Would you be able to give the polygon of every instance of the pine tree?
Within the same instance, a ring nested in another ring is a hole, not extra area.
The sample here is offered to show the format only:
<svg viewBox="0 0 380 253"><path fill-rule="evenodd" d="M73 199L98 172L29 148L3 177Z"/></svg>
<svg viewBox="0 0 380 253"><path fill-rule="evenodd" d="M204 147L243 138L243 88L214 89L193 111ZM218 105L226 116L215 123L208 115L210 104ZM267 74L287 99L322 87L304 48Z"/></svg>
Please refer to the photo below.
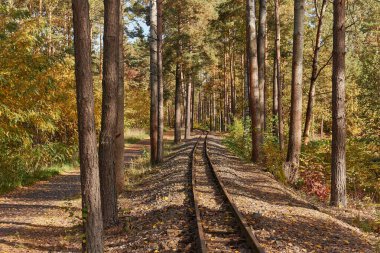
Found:
<svg viewBox="0 0 380 253"><path fill-rule="evenodd" d="M90 33L89 4L87 0L72 0L74 31L75 63L76 86L77 94L78 128L79 136L79 150L81 178L82 205L83 225L86 241L82 245L82 252L103 252L103 227L101 207L99 171L95 125L93 84L91 68L91 42Z"/></svg>

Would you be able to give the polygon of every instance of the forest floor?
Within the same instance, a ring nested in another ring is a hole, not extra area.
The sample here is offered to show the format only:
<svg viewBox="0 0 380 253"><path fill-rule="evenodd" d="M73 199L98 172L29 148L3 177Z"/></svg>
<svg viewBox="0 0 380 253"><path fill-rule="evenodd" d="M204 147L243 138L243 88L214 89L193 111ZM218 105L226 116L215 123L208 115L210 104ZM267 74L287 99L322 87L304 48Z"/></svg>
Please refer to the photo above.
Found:
<svg viewBox="0 0 380 253"><path fill-rule="evenodd" d="M365 233L339 219L318 210L292 190L277 182L270 174L251 164L246 164L236 157L230 154L221 143L221 138L210 135L209 151L218 172L241 212L245 215L262 245L269 252L376 252L376 242L379 238L372 234ZM146 166L146 158L139 158L149 146L147 140L126 147L126 161L130 178L126 190L119 198L120 225L106 231L106 252L193 252L195 248L195 224L192 204L189 162L189 156L197 137L194 133L194 138L172 147L161 166L151 169ZM47 182L40 182L30 187L22 188L0 197L0 252L45 252L49 251L70 252L80 252L80 195L79 170L62 173ZM168 133L167 140L172 139L172 133Z"/></svg>

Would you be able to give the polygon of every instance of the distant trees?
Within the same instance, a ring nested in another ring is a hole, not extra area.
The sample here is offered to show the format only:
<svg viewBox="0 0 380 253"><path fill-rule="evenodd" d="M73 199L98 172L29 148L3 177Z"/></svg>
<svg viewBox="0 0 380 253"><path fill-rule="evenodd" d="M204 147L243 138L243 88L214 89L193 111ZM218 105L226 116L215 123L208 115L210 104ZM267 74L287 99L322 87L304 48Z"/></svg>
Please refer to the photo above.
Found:
<svg viewBox="0 0 380 253"><path fill-rule="evenodd" d="M331 205L340 207L344 207L347 205L346 194L346 133L345 92L345 52L346 48L345 39L345 9L346 7L345 0L334 0L333 9L334 16L333 27L333 60L332 83L332 147L331 174Z"/></svg>
<svg viewBox="0 0 380 253"><path fill-rule="evenodd" d="M310 80L310 84L306 114L305 123L303 134L305 144L308 144L309 140L310 131L312 118L315 99L315 87L317 79L323 68L327 66L327 65L330 60L325 64L322 67L318 68L319 59L319 55L322 41L321 38L323 21L325 12L328 2L327 0L323 0L319 11L317 7L317 0L314 0L315 9L315 13L317 17L318 21L316 34L315 45L313 53L312 72Z"/></svg>
<svg viewBox="0 0 380 253"><path fill-rule="evenodd" d="M82 214L85 236L84 242L82 248L82 252L103 252L103 227L100 188L99 175L99 169L97 147L95 125L94 103L93 84L91 68L91 42L90 33L89 4L87 0L72 0L74 31L75 61L75 72L76 80L77 100L79 143L80 166L81 174L82 210Z"/></svg>

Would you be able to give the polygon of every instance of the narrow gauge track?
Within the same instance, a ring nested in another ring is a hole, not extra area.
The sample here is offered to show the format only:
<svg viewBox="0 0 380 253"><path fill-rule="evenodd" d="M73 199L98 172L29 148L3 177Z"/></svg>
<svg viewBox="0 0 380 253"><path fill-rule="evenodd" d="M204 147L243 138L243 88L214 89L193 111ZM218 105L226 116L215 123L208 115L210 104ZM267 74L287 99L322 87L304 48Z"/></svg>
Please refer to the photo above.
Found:
<svg viewBox="0 0 380 253"><path fill-rule="evenodd" d="M238 252L242 253L255 252L261 253L265 252L252 232L243 216L239 211L227 191L215 170L212 162L208 153L207 142L208 133L201 135L194 146L191 153L192 187L197 228L197 248L198 252Z"/></svg>

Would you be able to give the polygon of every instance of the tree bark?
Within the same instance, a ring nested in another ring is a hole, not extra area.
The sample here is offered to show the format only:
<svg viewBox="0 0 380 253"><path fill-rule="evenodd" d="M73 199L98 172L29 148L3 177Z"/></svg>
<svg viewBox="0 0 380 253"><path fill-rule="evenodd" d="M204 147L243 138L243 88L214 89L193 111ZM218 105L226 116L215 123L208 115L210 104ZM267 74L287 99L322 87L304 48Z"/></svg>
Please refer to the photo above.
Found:
<svg viewBox="0 0 380 253"><path fill-rule="evenodd" d="M303 135L304 139L304 143L307 145L309 141L310 129L311 121L315 99L315 86L318 75L318 61L321 44L321 31L323 22L323 18L326 7L328 3L328 0L323 0L320 13L316 12L318 18L318 22L317 29L315 45L313 55L312 70L312 74L310 80L310 88L308 97L308 101L306 114L305 125ZM315 5L317 4L315 1Z"/></svg>
<svg viewBox="0 0 380 253"><path fill-rule="evenodd" d="M186 110L185 129L185 139L189 139L191 136L191 110L192 104L191 100L192 94L192 78L190 75L187 81L186 101Z"/></svg>
<svg viewBox="0 0 380 253"><path fill-rule="evenodd" d="M341 207L346 207L347 203L346 196L346 127L345 100L345 0L334 0L333 42L333 62L332 85L332 150L331 173L331 205Z"/></svg>
<svg viewBox="0 0 380 253"><path fill-rule="evenodd" d="M249 99L250 107L252 130L252 156L251 158L253 162L259 162L260 160L261 144L262 136L260 114L261 116L260 105L260 95L258 79L258 72L257 49L256 26L255 22L256 18L255 13L255 0L247 0L247 25L249 26L249 30L247 43L249 43L249 72L250 94Z"/></svg>
<svg viewBox="0 0 380 253"><path fill-rule="evenodd" d="M180 69L180 65L177 61L176 70L176 79L175 98L175 137L174 141L176 145L177 144L181 142L181 96L182 77L182 73Z"/></svg>
<svg viewBox="0 0 380 253"><path fill-rule="evenodd" d="M103 252L103 227L101 207L99 172L94 110L94 105L93 82L91 68L91 44L90 31L89 4L87 0L72 0L74 32L75 64L78 121L79 147L82 205L82 212L83 228L86 239L82 246L82 252Z"/></svg>
<svg viewBox="0 0 380 253"><path fill-rule="evenodd" d="M191 122L190 131L193 132L194 128L194 119L195 113L194 115L195 101L195 85L192 85L191 94Z"/></svg>
<svg viewBox="0 0 380 253"><path fill-rule="evenodd" d="M115 143L117 120L117 104L118 96L119 74L119 44L120 0L106 0L104 4L104 48L103 79L102 84L103 88L102 101L102 113L99 152L100 179L102 203L103 220L105 228L117 223L117 197L115 175Z"/></svg>
<svg viewBox="0 0 380 253"><path fill-rule="evenodd" d="M279 141L279 145L281 152L284 148L284 129L282 104L283 88L281 77L282 72L281 69L281 35L280 18L279 11L280 13L279 4L279 0L275 0L275 20L276 24L275 47L276 67L277 73L277 77L278 103L277 101L278 107L278 129Z"/></svg>
<svg viewBox="0 0 380 253"><path fill-rule="evenodd" d="M124 171L125 167L124 160L124 102L124 49L123 45L124 41L124 27L123 4L122 0L120 2L120 12L119 43L119 65L117 97L117 128L115 144L115 164L116 184L116 188L118 195L123 191L125 184L125 175Z"/></svg>
<svg viewBox="0 0 380 253"><path fill-rule="evenodd" d="M163 145L164 123L164 114L163 81L163 58L162 60L163 54L162 55L163 43L162 35L163 31L163 12L162 7L163 9L163 4L162 0L157 0L157 26L158 48L158 86L158 127L157 150L157 162L163 162Z"/></svg>
<svg viewBox="0 0 380 253"><path fill-rule="evenodd" d="M103 67L103 44L102 46L103 37L102 33L100 33L99 38L99 80L102 80L103 76L102 77Z"/></svg>
<svg viewBox="0 0 380 253"><path fill-rule="evenodd" d="M275 137L277 138L279 137L278 120L278 87L277 76L278 74L277 69L276 50L274 55L273 74L273 79L272 98L273 96L272 105L272 111L273 119L272 117L273 123L272 132Z"/></svg>
<svg viewBox="0 0 380 253"><path fill-rule="evenodd" d="M224 93L224 122L223 127L224 125L223 131L225 131L227 130L228 118L228 102L227 83L227 56L226 47L224 44L224 56L223 75L223 79L224 85L223 89Z"/></svg>
<svg viewBox="0 0 380 253"><path fill-rule="evenodd" d="M265 53L266 35L266 19L267 15L266 6L266 0L259 0L259 17L258 38L257 42L258 46L258 77L259 81L260 101L260 115L261 131L263 131L265 126L265 84L265 58L266 51ZM263 135L260 136L263 137ZM260 140L263 141L263 139Z"/></svg>
<svg viewBox="0 0 380 253"><path fill-rule="evenodd" d="M233 122L234 118L235 116L236 118L236 99L235 80L235 63L234 48L232 44L230 47L230 84L231 108L231 122Z"/></svg>
<svg viewBox="0 0 380 253"><path fill-rule="evenodd" d="M158 137L158 73L158 58L157 29L157 0L150 0L150 84L151 94L150 117L150 137L151 159L151 164L154 165L157 163L158 151L157 143Z"/></svg>
<svg viewBox="0 0 380 253"><path fill-rule="evenodd" d="M293 45L292 77L291 92L291 111L290 118L289 141L288 147L287 160L284 166L284 172L288 182L295 183L298 178L298 171L301 148L302 128L302 89L303 67L303 56L304 36L303 38L304 30L304 0L294 0L294 22Z"/></svg>

